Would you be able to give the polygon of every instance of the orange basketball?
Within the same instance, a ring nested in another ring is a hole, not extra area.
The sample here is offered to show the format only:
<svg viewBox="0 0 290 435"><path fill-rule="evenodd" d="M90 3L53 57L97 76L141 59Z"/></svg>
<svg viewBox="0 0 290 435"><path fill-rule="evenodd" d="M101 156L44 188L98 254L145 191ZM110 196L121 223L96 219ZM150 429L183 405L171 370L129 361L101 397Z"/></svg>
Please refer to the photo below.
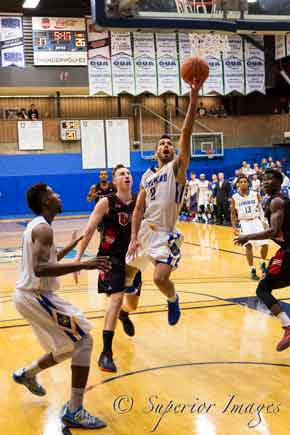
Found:
<svg viewBox="0 0 290 435"><path fill-rule="evenodd" d="M201 58L197 57L191 57L187 59L183 62L183 63L180 70L181 76L184 81L190 84L192 83L194 78L195 78L203 83L208 77L209 73L209 67L206 61Z"/></svg>

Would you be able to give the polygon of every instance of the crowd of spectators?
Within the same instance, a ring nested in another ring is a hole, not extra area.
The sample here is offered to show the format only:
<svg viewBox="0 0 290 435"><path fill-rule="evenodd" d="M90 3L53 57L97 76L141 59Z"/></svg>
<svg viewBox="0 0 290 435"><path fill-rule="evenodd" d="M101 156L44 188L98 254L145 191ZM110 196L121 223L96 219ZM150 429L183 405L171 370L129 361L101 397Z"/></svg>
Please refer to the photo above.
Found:
<svg viewBox="0 0 290 435"><path fill-rule="evenodd" d="M221 104L216 106L216 105L211 106L208 110L201 101L197 109L197 116L200 117L215 117L220 118L227 117L227 113L225 107Z"/></svg>
<svg viewBox="0 0 290 435"><path fill-rule="evenodd" d="M232 195L236 192L236 184L239 174L245 174L250 182L251 189L255 191L263 197L264 195L262 184L263 175L266 169L271 168L279 170L283 175L282 192L290 198L290 181L286 169L280 161L274 161L271 156L261 160L260 164L256 163L251 164L246 161L243 161L240 168L236 169L234 176L225 180L223 172L215 173L211 175L210 180L207 180L205 174L200 174L199 178L193 171L190 175L190 179L187 183L187 189L184 203L180 218L182 220L186 220L203 223L210 223L230 225L230 204Z"/></svg>
<svg viewBox="0 0 290 435"><path fill-rule="evenodd" d="M37 121L39 118L39 112L35 106L34 104L31 104L29 111L25 108L21 108L20 110L16 109L10 110L6 110L6 119L10 120L14 120L25 121L25 120L30 121Z"/></svg>

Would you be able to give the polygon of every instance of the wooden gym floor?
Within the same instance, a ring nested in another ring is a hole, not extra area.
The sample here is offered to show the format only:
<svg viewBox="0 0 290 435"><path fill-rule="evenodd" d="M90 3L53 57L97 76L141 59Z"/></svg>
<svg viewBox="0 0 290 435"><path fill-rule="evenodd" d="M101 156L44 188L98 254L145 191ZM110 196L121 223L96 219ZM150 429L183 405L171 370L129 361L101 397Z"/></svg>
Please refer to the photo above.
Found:
<svg viewBox="0 0 290 435"><path fill-rule="evenodd" d="M108 427L98 432L103 434L140 435L152 432L161 435L244 435L248 434L281 435L290 434L290 400L289 396L290 366L290 349L278 354L275 347L282 334L279 322L257 308L255 297L256 282L250 281L243 249L233 245L231 228L188 223L180 225L185 237L182 260L178 271L172 274L181 299L182 316L178 326L168 327L166 302L152 282L152 268L146 271L138 310L132 317L136 327L136 335L133 339L126 336L119 324L115 336L114 353L119 372L115 375L99 372L96 361L101 349L101 336L106 298L96 293L97 272L82 272L79 286L75 285L71 276L63 276L60 294L80 307L96 326L93 332L95 341L91 372L85 402L86 408L107 420ZM49 370L38 376L49 393L44 399L33 396L23 387L12 382L11 375L14 369L27 365L43 353L30 328L16 311L11 300L20 260L21 233L24 229L24 222L11 222L1 221L0 226L0 265L1 279L0 308L1 375L0 416L1 432L6 435L60 435L61 430L58 412L70 395L70 370L68 361ZM83 228L86 219L67 219L54 221L57 246L63 246L69 239L72 230ZM289 288L275 292L288 310ZM97 235L90 245L89 254L96 252ZM271 244L269 257L276 248ZM72 430L73 435L85 432Z"/></svg>

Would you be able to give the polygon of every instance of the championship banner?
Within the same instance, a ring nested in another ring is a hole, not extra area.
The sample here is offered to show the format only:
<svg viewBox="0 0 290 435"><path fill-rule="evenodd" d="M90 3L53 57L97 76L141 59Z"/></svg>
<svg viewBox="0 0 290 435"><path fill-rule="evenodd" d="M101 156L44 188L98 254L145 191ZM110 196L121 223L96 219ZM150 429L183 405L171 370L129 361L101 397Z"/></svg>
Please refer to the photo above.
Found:
<svg viewBox="0 0 290 435"><path fill-rule="evenodd" d="M256 91L265 94L265 61L264 52L255 46L249 41L245 41L245 58L246 80L246 95ZM263 44L263 36L252 36L259 44Z"/></svg>
<svg viewBox="0 0 290 435"><path fill-rule="evenodd" d="M286 51L286 40L284 35L275 35L275 60L278 60L283 58L287 56ZM288 39L288 34L286 38ZM288 55L290 55L290 50L289 53ZM289 47L290 49L290 46ZM287 48L288 50L288 47Z"/></svg>
<svg viewBox="0 0 290 435"><path fill-rule="evenodd" d="M134 56L135 78L135 91L136 95L137 95L147 92L157 96L157 82L156 59L155 54L154 33L147 33L143 32L139 33L135 32L137 33L133 33L134 49Z"/></svg>
<svg viewBox="0 0 290 435"><path fill-rule="evenodd" d="M87 19L88 39L88 65L89 87L89 94L92 95L101 94L112 95L112 86L111 63L109 41L109 32L96 32L91 20Z"/></svg>
<svg viewBox="0 0 290 435"><path fill-rule="evenodd" d="M229 37L229 51L223 54L224 80L224 93L228 94L234 91L244 94L244 72L243 45L242 38L239 36L233 35Z"/></svg>
<svg viewBox="0 0 290 435"><path fill-rule="evenodd" d="M218 54L216 55L209 55L205 56L205 60L208 62L209 68L209 77L205 82L203 86L203 92L205 96L211 94L211 93L216 94L224 95L223 78L223 72L221 56Z"/></svg>
<svg viewBox="0 0 290 435"><path fill-rule="evenodd" d="M85 19L81 18L64 18L42 17L32 17L33 42L34 56L34 65L77 66L87 65L87 49L86 34Z"/></svg>
<svg viewBox="0 0 290 435"><path fill-rule="evenodd" d="M1 57L0 66L3 67L14 66L23 67L25 66L24 55L23 28L22 30L22 17L2 16L0 18L0 49Z"/></svg>
<svg viewBox="0 0 290 435"><path fill-rule="evenodd" d="M135 89L134 70L132 50L131 41L131 37L129 32L111 32L111 57L113 85L113 96L116 96L123 92L135 95Z"/></svg>
<svg viewBox="0 0 290 435"><path fill-rule="evenodd" d="M190 40L189 35L188 33L179 33L178 35L179 55L179 65L180 67L187 58L191 57L191 44ZM190 89L190 86L180 78L181 88L181 94L182 96L189 93Z"/></svg>
<svg viewBox="0 0 290 435"><path fill-rule="evenodd" d="M161 95L166 92L170 92L179 95L180 91L179 80L179 68L177 56L176 33L155 33L156 41L157 60L158 82L158 95Z"/></svg>

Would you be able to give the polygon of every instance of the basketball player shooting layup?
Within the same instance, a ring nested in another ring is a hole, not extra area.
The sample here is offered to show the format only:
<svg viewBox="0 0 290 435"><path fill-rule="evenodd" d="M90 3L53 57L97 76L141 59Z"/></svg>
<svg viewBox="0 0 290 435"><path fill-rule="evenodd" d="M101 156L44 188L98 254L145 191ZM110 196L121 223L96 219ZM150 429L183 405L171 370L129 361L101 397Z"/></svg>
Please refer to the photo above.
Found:
<svg viewBox="0 0 290 435"><path fill-rule="evenodd" d="M277 300L272 295L272 290L286 287L290 285L290 200L282 196L281 187L284 178L279 171L272 169L266 169L263 182L264 190L269 197L265 207L265 215L269 222L269 228L263 231L246 235L241 235L235 238L235 244L244 245L250 240L264 240L270 238L280 246L280 248L271 260L264 278L259 283L256 291L257 295L274 315L279 319L284 329L284 333L282 338L275 349L278 351L282 351L290 346L290 319L286 312L283 311L281 306Z"/></svg>
<svg viewBox="0 0 290 435"><path fill-rule="evenodd" d="M56 277L84 269L100 269L106 272L111 268L107 257L100 257L81 262L58 263L66 254L76 246L80 239L73 238L70 244L60 251L56 251L51 224L54 218L62 209L62 204L59 196L50 187L43 183L38 183L30 188L27 193L27 200L29 208L37 215L28 225L23 235L23 249L21 274L16 286L14 300L17 310L31 325L41 344L47 352L44 356L27 367L18 370L13 373L14 381L25 386L33 395L44 396L47 391L37 382L36 374L69 358L71 359L72 380L70 401L64 406L62 414L62 422L68 427L75 427L87 429L95 429L107 426L102 420L89 414L83 407L83 399L89 373L93 339L89 332L92 326L79 309L57 295L56 291L59 287L59 283Z"/></svg>
<svg viewBox="0 0 290 435"><path fill-rule="evenodd" d="M140 190L133 215L132 223L131 240L128 250L126 262L131 268L131 280L135 275L138 269L143 271L148 261L152 261L155 266L153 279L160 291L167 297L168 305L168 323L173 326L178 322L180 315L179 301L175 289L174 284L170 279L171 272L176 268L180 259L180 248L182 241L182 234L174 228L183 200L186 181L186 173L190 160L190 148L191 136L195 119L198 93L206 77L192 79L189 105L182 129L179 144L179 155L175 157L175 147L169 136L163 135L156 146L157 169L147 169L141 180Z"/></svg>

